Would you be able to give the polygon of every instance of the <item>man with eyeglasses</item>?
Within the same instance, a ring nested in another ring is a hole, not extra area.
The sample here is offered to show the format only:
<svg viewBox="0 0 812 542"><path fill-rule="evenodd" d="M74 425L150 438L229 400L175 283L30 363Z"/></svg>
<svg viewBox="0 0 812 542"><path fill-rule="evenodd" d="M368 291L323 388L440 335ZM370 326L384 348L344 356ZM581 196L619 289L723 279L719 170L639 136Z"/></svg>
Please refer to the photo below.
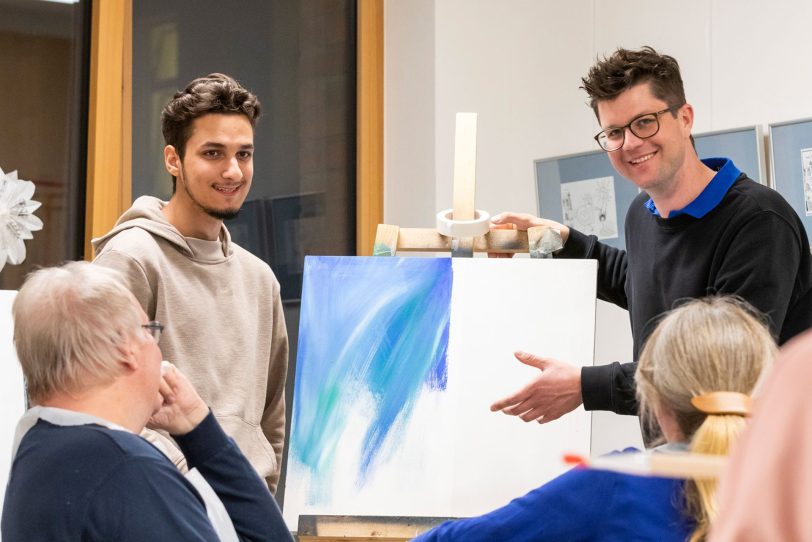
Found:
<svg viewBox="0 0 812 542"><path fill-rule="evenodd" d="M186 377L172 365L164 362L157 342L164 325L149 320L117 271L83 262L71 262L61 267L40 269L29 275L13 303L14 341L32 405L17 425L2 516L2 538L7 542L43 540L55 541L266 540L293 542L279 509L265 483L221 427ZM185 477L160 451L138 435L147 424L170 432L183 450L191 470Z"/></svg>
<svg viewBox="0 0 812 542"><path fill-rule="evenodd" d="M647 46L638 51L622 49L596 63L582 81L602 130L594 137L618 173L642 189L626 213L626 251L600 243L597 238L553 221L524 214L504 213L493 218L494 225L513 225L521 230L545 224L559 230L565 245L554 257L598 259L598 297L629 310L634 344L633 354L635 361L658 318L681 300L715 294L736 294L763 312L780 344L812 326L812 268L809 242L801 221L786 201L776 192L748 178L728 158L699 159L692 143L693 107L686 102L678 61ZM578 368L557 360L517 351L517 360L540 369L540 374L523 389L492 404L492 410L545 424L583 405L586 410L608 410L623 414L637 414L634 374L637 363L614 363L602 366Z"/></svg>

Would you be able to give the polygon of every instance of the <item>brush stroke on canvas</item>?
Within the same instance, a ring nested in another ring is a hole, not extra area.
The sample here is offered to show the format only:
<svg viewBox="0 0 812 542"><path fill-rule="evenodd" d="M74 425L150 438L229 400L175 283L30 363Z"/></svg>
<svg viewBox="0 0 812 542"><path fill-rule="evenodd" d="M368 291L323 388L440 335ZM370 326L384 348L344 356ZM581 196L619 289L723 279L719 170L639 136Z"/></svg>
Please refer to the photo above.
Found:
<svg viewBox="0 0 812 542"><path fill-rule="evenodd" d="M339 439L353 418L351 411L364 397L367 418L355 480L362 487L380 460L385 441L399 437L392 431L396 423L405 423L419 395L425 390L444 390L447 380L447 354L452 282L450 259L414 260L393 267L393 260L348 258L309 258L303 291L301 323L292 426L291 455L308 470L311 477L308 502L327 500Z"/></svg>
<svg viewBox="0 0 812 542"><path fill-rule="evenodd" d="M286 523L295 530L301 515L320 514L357 516L386 515L442 517L475 515L493 508L561 473L565 468L560 459L563 453L589 453L589 413L574 412L558 423L527 424L488 409L493 400L516 391L537 376L537 370L517 362L512 351L519 349L588 364L593 356L596 261L465 258L306 257L291 429L283 511Z"/></svg>

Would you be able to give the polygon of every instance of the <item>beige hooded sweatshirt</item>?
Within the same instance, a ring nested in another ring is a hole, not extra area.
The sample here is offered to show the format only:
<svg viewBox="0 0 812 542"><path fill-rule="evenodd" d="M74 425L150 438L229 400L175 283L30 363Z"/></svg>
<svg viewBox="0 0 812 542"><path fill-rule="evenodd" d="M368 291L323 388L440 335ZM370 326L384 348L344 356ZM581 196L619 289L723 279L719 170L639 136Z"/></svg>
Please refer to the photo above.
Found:
<svg viewBox="0 0 812 542"><path fill-rule="evenodd" d="M172 362L185 373L225 430L234 440L256 470L274 492L279 479L281 457L285 439L285 403L284 394L288 357L288 342L278 282L268 264L230 241L229 231L223 225L218 241L186 238L166 220L161 210L167 204L156 198L144 196L137 199L107 235L93 240L96 257L94 262L121 271L127 279L131 290L149 317L164 324L165 328L159 342L164 358Z"/></svg>

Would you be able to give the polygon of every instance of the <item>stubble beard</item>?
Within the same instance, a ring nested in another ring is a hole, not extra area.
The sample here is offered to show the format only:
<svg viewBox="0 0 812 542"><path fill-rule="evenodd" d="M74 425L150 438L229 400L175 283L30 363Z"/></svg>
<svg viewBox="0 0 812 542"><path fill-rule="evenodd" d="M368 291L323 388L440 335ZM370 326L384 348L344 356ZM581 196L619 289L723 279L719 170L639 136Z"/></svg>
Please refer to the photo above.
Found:
<svg viewBox="0 0 812 542"><path fill-rule="evenodd" d="M231 209L218 209L205 206L198 201L190 190L182 171L179 171L179 180L182 180L183 187L189 198L194 204L211 217L220 220L230 220L236 218L239 214L241 208Z"/></svg>
<svg viewBox="0 0 812 542"><path fill-rule="evenodd" d="M205 212L210 216L216 219L223 220L230 220L235 218L239 215L240 209L230 209L222 210L214 209L199 205L201 209Z"/></svg>

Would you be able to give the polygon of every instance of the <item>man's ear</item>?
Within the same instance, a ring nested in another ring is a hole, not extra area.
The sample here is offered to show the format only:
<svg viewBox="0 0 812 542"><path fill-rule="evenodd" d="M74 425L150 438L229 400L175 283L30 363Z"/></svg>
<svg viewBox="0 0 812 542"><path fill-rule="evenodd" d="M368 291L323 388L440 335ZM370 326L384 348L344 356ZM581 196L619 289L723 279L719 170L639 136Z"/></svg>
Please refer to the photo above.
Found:
<svg viewBox="0 0 812 542"><path fill-rule="evenodd" d="M164 149L164 156L165 168L172 176L177 177L179 173L181 160L174 146L168 144Z"/></svg>
<svg viewBox="0 0 812 542"><path fill-rule="evenodd" d="M686 104L678 111L678 118L680 125L684 132L689 135L691 134L694 118L694 110L690 104Z"/></svg>
<svg viewBox="0 0 812 542"><path fill-rule="evenodd" d="M136 355L135 340L131 339L126 346L119 348L119 362L122 364L126 371L131 372L135 371L139 366L139 361Z"/></svg>

